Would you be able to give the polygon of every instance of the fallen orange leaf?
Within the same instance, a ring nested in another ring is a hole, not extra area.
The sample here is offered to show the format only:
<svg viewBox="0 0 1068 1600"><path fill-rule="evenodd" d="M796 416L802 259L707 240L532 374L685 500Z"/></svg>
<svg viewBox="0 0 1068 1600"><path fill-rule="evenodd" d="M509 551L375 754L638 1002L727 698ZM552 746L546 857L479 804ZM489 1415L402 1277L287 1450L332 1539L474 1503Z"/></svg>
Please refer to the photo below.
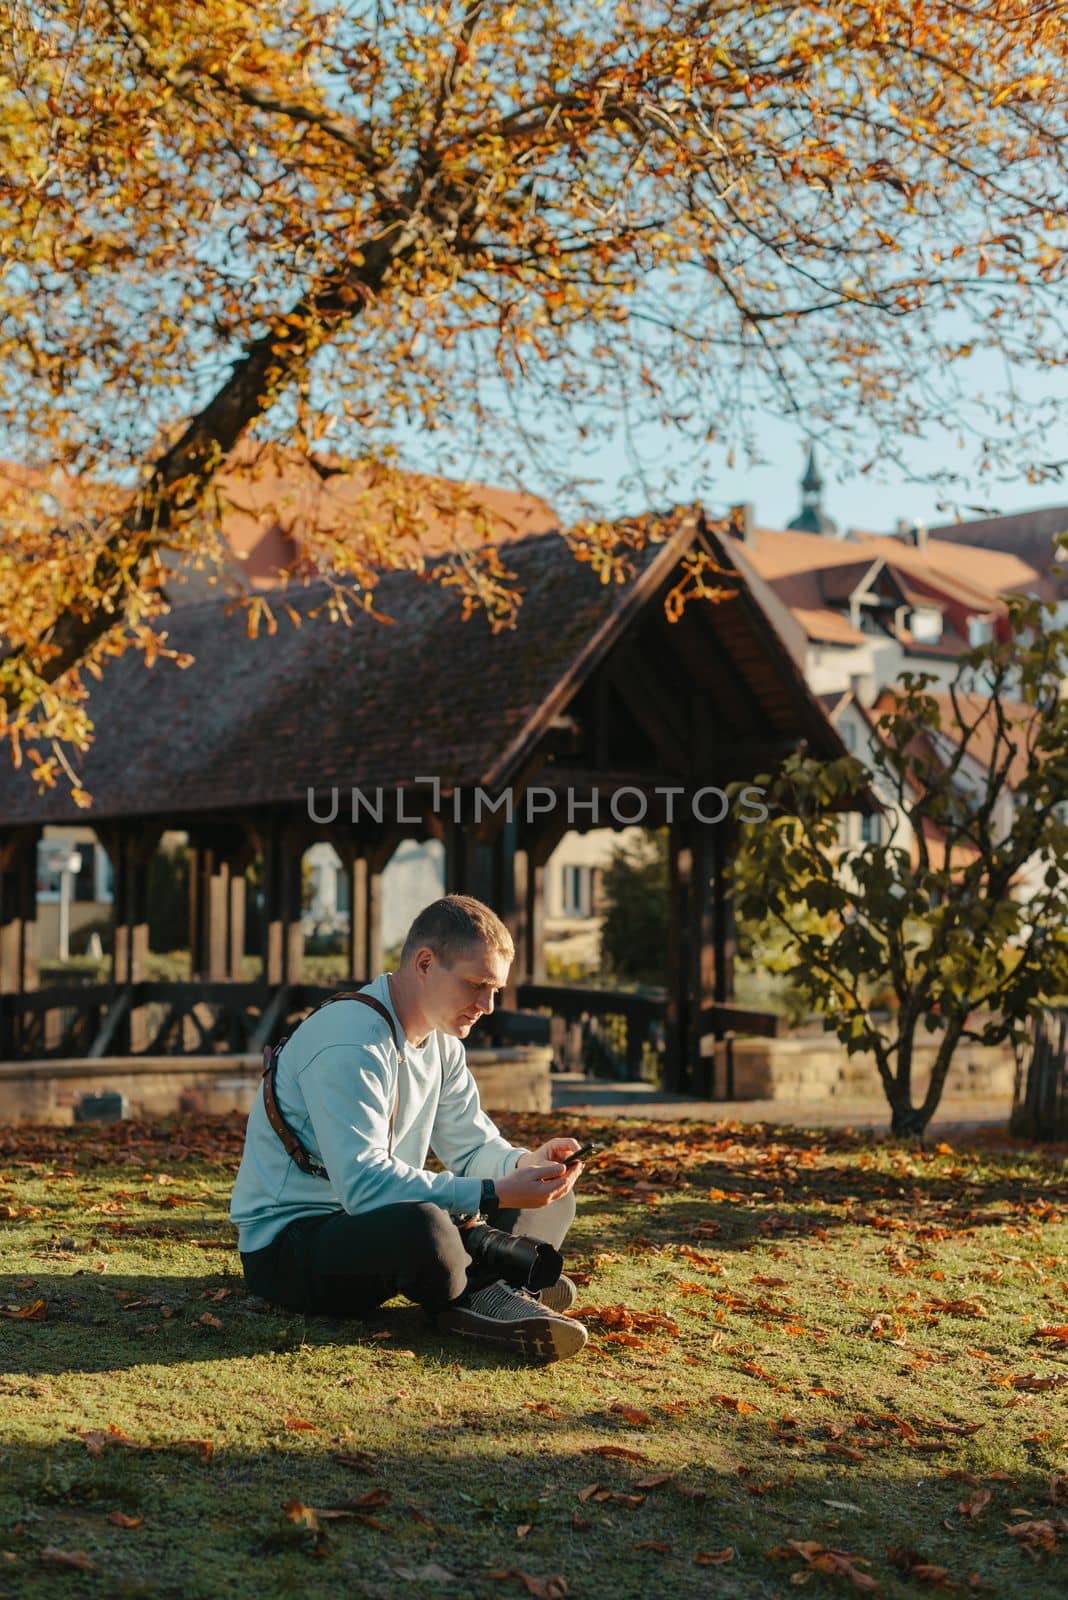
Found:
<svg viewBox="0 0 1068 1600"><path fill-rule="evenodd" d="M127 1529L132 1529L143 1525L145 1518L131 1516L119 1510L113 1510L108 1514L107 1519L113 1525Z"/></svg>
<svg viewBox="0 0 1068 1600"><path fill-rule="evenodd" d="M10 1304L0 1305L0 1317L19 1320L46 1320L47 1310L46 1302L42 1297L28 1304L21 1306Z"/></svg>
<svg viewBox="0 0 1068 1600"><path fill-rule="evenodd" d="M970 1520L975 1520L990 1503L992 1496L988 1489L980 1488L968 1499L958 1504L958 1511L964 1517Z"/></svg>
<svg viewBox="0 0 1068 1600"><path fill-rule="evenodd" d="M586 1453L607 1457L612 1457L643 1462L648 1460L648 1456L640 1452L620 1446L607 1444L587 1448Z"/></svg>

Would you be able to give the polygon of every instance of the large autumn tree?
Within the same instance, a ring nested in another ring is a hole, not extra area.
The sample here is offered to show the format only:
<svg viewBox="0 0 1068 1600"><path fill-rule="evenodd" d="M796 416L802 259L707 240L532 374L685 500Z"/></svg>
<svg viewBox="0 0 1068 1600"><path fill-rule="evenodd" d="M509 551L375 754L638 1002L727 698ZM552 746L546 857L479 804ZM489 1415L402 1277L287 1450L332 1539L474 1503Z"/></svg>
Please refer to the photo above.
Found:
<svg viewBox="0 0 1068 1600"><path fill-rule="evenodd" d="M127 645L160 650L164 562L218 554L215 474L240 440L290 446L372 473L388 518L305 530L304 564L366 587L401 552L405 507L396 451L420 439L420 464L521 470L563 500L600 432L657 418L697 446L758 404L776 404L846 432L866 415L869 437L894 440L952 412L970 350L992 345L1018 364L1062 357L1065 30L1060 6L1019 0L887 0L883 3L695 0L411 4L403 0L0 0L0 455L16 465L3 479L4 550L0 556L3 733L51 778L65 743L85 738L84 674ZM465 551L444 574L501 621L514 601L505 565ZM993 463L1015 431L1004 406L969 417ZM613 537L589 527L575 534L576 552L612 573ZM1041 449L1028 429L1029 467L1041 473Z"/></svg>

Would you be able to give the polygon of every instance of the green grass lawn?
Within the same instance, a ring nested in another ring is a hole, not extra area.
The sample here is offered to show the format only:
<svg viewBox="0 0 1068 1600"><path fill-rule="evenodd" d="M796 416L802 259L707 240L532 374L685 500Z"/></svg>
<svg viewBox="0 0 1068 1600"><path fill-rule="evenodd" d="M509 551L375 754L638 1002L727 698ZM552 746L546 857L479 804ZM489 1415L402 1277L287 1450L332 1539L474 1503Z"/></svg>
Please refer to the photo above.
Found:
<svg viewBox="0 0 1068 1600"><path fill-rule="evenodd" d="M1068 1188L1061 1154L944 1147L921 1152L866 1138L725 1125L582 1122L613 1147L586 1175L568 1254L592 1336L581 1358L535 1371L447 1342L400 1300L362 1324L279 1314L245 1295L225 1209L243 1128L235 1118L0 1133L0 1418L0 1595L42 1596L472 1596L787 1596L794 1593L971 1594L1038 1600L1068 1591ZM530 1144L552 1130L546 1118L500 1118L512 1138Z"/></svg>

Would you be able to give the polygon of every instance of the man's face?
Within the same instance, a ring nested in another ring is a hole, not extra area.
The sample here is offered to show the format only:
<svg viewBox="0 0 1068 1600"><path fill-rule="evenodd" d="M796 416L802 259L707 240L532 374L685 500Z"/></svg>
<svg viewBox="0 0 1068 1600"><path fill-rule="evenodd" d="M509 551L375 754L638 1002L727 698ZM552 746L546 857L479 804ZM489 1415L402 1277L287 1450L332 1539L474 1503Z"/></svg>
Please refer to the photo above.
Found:
<svg viewBox="0 0 1068 1600"><path fill-rule="evenodd" d="M511 963L503 954L477 943L460 954L448 967L429 949L419 950L414 963L421 979L421 1002L425 1019L430 1028L465 1040L474 1024L484 1015L492 1013L498 992L506 983Z"/></svg>

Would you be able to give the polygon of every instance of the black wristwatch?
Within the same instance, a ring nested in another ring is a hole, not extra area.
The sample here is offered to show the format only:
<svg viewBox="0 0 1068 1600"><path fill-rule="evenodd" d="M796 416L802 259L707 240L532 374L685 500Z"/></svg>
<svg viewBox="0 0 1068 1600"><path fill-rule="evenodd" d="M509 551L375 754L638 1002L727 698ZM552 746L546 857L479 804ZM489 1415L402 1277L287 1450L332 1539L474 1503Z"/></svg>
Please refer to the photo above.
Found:
<svg viewBox="0 0 1068 1600"><path fill-rule="evenodd" d="M482 1179L481 1187L480 1211L485 1217L492 1218L501 1207L494 1180L488 1179Z"/></svg>

